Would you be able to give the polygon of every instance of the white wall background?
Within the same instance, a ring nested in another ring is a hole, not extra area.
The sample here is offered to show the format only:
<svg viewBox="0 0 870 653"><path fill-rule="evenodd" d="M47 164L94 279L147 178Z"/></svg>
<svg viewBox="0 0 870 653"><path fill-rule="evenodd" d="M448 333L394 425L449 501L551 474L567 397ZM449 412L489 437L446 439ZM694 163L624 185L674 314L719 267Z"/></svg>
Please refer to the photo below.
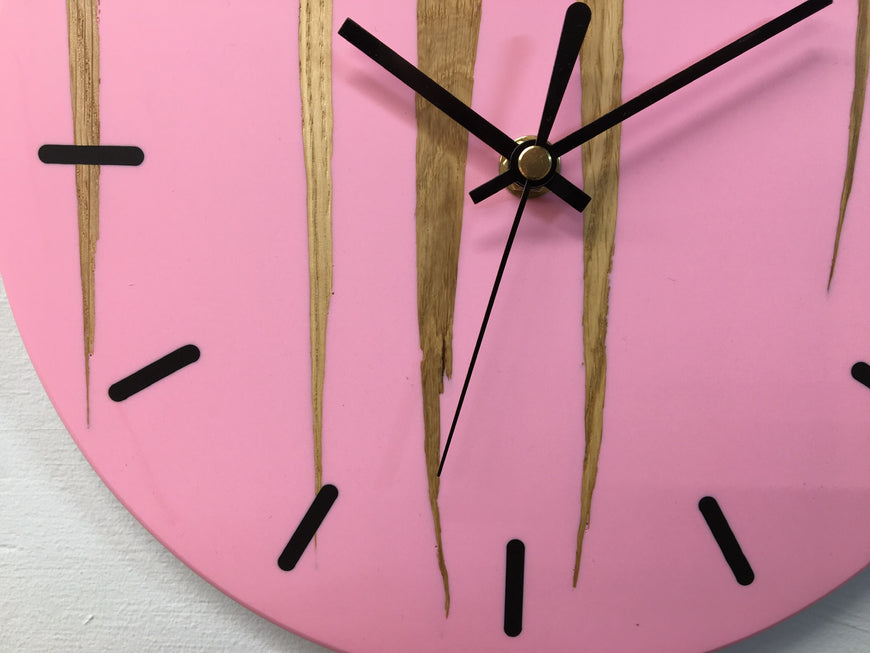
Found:
<svg viewBox="0 0 870 653"><path fill-rule="evenodd" d="M57 418L30 364L9 311L6 295L0 286L0 653L14 652L131 651L249 652L314 653L328 651L266 622L220 593L172 556L122 507L90 468ZM727 649L727 653L848 653L870 651L870 571L866 571L826 598L780 625Z"/></svg>

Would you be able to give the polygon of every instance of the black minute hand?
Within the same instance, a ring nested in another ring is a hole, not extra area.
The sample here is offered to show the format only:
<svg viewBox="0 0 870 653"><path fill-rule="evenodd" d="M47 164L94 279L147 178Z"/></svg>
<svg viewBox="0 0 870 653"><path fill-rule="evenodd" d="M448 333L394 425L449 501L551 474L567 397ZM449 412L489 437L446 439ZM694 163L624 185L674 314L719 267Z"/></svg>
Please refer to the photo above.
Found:
<svg viewBox="0 0 870 653"><path fill-rule="evenodd" d="M550 150L551 156L558 158L618 124L734 59L832 4L833 0L808 0L722 48L583 127L554 143ZM493 180L472 191L474 201L479 202L510 184L510 180L504 179L502 184Z"/></svg>
<svg viewBox="0 0 870 653"><path fill-rule="evenodd" d="M833 0L807 0L807 1L740 38L608 113L560 140L554 144L552 155L559 157L623 121L753 48L811 16L825 7L832 4Z"/></svg>

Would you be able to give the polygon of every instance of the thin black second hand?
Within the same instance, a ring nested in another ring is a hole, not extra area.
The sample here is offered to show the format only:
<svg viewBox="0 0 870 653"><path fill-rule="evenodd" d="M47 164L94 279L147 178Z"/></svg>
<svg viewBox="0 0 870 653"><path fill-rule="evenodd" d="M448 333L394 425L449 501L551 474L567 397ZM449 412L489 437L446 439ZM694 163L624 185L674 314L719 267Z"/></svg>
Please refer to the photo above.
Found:
<svg viewBox="0 0 870 653"><path fill-rule="evenodd" d="M517 212L510 231L493 286L477 339L462 388L443 453L441 458L437 474L440 478L464 402L475 365L500 285L506 266L530 192L531 188L527 180L524 186Z"/></svg>

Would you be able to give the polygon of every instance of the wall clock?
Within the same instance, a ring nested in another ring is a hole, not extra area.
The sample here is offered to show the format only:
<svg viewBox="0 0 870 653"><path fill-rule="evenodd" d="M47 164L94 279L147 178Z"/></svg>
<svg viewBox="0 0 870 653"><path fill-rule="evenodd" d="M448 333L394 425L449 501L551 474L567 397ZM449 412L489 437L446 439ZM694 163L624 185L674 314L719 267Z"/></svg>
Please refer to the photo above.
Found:
<svg viewBox="0 0 870 653"><path fill-rule="evenodd" d="M0 8L2 85L15 100L0 107L4 159L1 270L20 330L41 379L78 446L114 493L177 556L230 596L272 621L338 650L566 650L582 642L594 650L706 650L736 640L792 614L867 565L870 529L861 518L870 498L865 468L870 455L870 306L864 300L869 201L860 121L866 84L867 6L856 2L682 2L527 6L520 2L314 3L106 3L75 0ZM580 146L576 130L713 52L721 59L676 91ZM474 110L459 118L482 139L471 138L376 63L417 83L394 51L419 65ZM520 199L503 189L475 205L491 189L501 154L523 182ZM548 132L550 138L514 146L512 140ZM570 65L552 70L557 49Z"/></svg>

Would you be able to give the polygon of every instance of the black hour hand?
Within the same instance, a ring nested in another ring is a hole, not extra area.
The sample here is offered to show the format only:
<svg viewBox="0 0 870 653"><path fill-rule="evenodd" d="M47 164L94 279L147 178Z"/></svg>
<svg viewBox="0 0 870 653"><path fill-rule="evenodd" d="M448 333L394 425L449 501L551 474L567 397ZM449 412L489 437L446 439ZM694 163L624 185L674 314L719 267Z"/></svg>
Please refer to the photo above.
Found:
<svg viewBox="0 0 870 653"><path fill-rule="evenodd" d="M516 147L516 142L436 82L351 19L347 19L337 33L349 42L467 130L472 134L504 157L509 158Z"/></svg>

